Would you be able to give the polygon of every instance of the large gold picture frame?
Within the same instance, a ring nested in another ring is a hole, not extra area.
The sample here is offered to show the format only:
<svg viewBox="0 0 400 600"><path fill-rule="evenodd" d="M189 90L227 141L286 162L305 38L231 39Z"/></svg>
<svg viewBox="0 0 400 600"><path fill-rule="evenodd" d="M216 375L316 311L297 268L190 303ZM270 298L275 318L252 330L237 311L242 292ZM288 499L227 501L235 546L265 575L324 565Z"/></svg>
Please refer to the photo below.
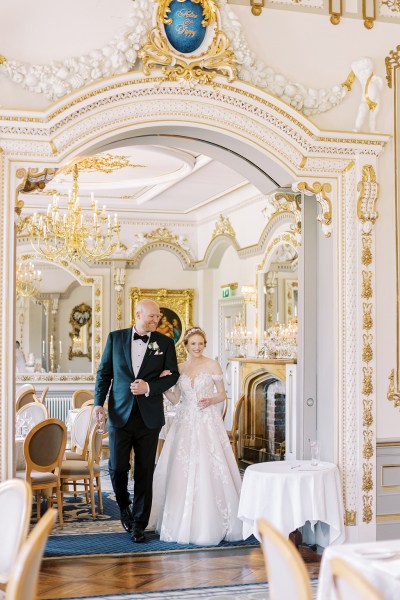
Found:
<svg viewBox="0 0 400 600"><path fill-rule="evenodd" d="M161 317L160 323L157 330L174 339L178 361L180 362L186 358L186 353L183 341L183 335L186 329L193 325L193 307L194 289L154 289L130 288L130 303L131 325L135 320L135 309L138 302L146 297L158 303L160 307Z"/></svg>

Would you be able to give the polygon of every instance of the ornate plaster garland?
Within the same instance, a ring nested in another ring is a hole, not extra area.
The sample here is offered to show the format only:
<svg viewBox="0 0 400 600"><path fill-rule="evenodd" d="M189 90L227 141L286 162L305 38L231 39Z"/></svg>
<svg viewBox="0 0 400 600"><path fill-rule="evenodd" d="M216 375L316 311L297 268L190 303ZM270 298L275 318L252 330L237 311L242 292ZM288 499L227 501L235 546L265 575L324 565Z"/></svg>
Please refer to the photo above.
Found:
<svg viewBox="0 0 400 600"><path fill-rule="evenodd" d="M134 0L134 10L128 20L128 26L118 34L103 48L96 49L80 57L71 57L61 61L53 61L45 65L30 64L8 59L0 54L0 74L4 75L30 92L44 94L49 100L54 101L79 88L101 78L106 78L132 70L137 61L137 53L144 42L152 23L152 15L154 7L154 0ZM238 66L238 74L239 78L269 92L276 97L280 98L307 116L325 112L339 104L349 91L349 87L343 84L337 84L329 88L314 89L288 80L283 74L275 72L272 68L267 66L251 52L244 36L240 22L225 0L221 0L220 14L224 30L230 40Z"/></svg>

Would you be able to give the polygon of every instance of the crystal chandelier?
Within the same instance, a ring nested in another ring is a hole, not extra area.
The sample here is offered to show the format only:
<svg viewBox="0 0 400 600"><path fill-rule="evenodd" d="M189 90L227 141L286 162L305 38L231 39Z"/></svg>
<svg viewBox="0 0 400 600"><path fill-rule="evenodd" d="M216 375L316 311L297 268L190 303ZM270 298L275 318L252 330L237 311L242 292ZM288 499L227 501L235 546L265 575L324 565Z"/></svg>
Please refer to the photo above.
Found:
<svg viewBox="0 0 400 600"><path fill-rule="evenodd" d="M35 270L33 263L17 263L16 270L16 294L20 297L28 297L37 298L40 290L40 286L42 279L40 270Z"/></svg>
<svg viewBox="0 0 400 600"><path fill-rule="evenodd" d="M298 325L297 318L290 319L287 325L277 322L275 323L264 332L264 337L263 344L260 349L258 355L260 357L282 359L297 359Z"/></svg>
<svg viewBox="0 0 400 600"><path fill-rule="evenodd" d="M59 197L53 196L53 202L49 205L45 216L34 213L31 224L30 237L33 248L46 259L52 261L63 258L73 261L84 258L94 261L103 259L110 256L113 252L119 249L120 239L120 227L116 213L112 223L110 215L107 215L105 205L100 212L92 193L90 211L86 211L81 207L78 192L78 164L74 164L73 169L73 187L68 200L66 210L59 209Z"/></svg>
<svg viewBox="0 0 400 600"><path fill-rule="evenodd" d="M225 344L227 349L236 357L244 357L247 355L248 345L252 343L251 332L246 330L244 319L241 313L235 317L235 321L232 330L228 332L225 338Z"/></svg>

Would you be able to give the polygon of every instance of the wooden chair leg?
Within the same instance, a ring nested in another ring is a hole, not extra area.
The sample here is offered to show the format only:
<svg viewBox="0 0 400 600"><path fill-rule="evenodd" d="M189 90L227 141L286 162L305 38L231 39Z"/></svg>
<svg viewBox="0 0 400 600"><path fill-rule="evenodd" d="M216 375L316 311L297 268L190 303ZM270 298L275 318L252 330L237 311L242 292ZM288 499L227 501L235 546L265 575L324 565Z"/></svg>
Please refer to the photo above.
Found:
<svg viewBox="0 0 400 600"><path fill-rule="evenodd" d="M96 519L95 503L94 486L93 478L89 478L90 497L92 511L92 515L93 519Z"/></svg>
<svg viewBox="0 0 400 600"><path fill-rule="evenodd" d="M97 476L96 478L96 482L98 497L99 510L102 515L103 513L103 504L102 497L101 484L101 480L100 476Z"/></svg>
<svg viewBox="0 0 400 600"><path fill-rule="evenodd" d="M63 521L63 502L60 487L57 486L56 491L57 503L58 513L59 519L60 529L63 529L64 522Z"/></svg>
<svg viewBox="0 0 400 600"><path fill-rule="evenodd" d="M41 495L40 490L38 490L36 495L37 507L37 521L41 520L40 519L41 513Z"/></svg>
<svg viewBox="0 0 400 600"><path fill-rule="evenodd" d="M90 480L84 479L84 487L85 491L86 503L89 503L89 496Z"/></svg>

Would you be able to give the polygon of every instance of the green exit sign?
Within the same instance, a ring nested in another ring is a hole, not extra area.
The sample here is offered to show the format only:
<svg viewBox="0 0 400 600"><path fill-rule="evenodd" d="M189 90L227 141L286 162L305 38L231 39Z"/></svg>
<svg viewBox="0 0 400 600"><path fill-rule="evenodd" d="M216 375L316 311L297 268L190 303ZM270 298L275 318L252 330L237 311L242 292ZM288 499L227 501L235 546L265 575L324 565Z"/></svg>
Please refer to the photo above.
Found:
<svg viewBox="0 0 400 600"><path fill-rule="evenodd" d="M228 298L230 295L230 289L229 287L225 287L223 288L222 289L222 298Z"/></svg>
<svg viewBox="0 0 400 600"><path fill-rule="evenodd" d="M238 287L238 283L236 282L234 283L230 283L222 285L221 286L222 294L222 298L228 298L235 295L235 292Z"/></svg>

